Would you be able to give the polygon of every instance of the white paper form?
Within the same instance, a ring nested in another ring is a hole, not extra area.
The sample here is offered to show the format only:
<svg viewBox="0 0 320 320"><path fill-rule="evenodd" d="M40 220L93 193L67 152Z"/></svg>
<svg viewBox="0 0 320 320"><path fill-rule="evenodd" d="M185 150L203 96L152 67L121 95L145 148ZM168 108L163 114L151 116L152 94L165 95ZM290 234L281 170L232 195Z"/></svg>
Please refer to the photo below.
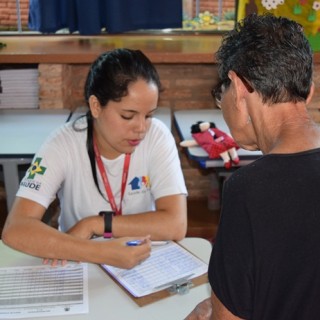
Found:
<svg viewBox="0 0 320 320"><path fill-rule="evenodd" d="M171 241L167 243L168 244L152 247L151 256L142 263L133 268L128 270L114 267L107 265L102 265L102 267L130 292L135 297L140 297L171 287L174 283L182 281L184 279L189 280L204 274L208 269L208 265L181 246L174 242Z"/></svg>
<svg viewBox="0 0 320 320"><path fill-rule="evenodd" d="M55 267L42 265L36 266L0 268L0 319L5 319L32 318L48 316L69 315L73 314L88 313L88 267L86 263L76 264L70 263L65 266L59 266Z"/></svg>

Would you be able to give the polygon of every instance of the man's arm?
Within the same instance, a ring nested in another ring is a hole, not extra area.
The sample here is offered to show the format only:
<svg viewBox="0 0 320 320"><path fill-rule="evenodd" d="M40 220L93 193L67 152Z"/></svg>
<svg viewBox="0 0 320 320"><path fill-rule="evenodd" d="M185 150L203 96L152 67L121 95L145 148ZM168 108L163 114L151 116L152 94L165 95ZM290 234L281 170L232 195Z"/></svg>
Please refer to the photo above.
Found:
<svg viewBox="0 0 320 320"><path fill-rule="evenodd" d="M212 291L211 297L204 300L197 305L194 309L184 320L240 320L242 319L232 314L222 303Z"/></svg>

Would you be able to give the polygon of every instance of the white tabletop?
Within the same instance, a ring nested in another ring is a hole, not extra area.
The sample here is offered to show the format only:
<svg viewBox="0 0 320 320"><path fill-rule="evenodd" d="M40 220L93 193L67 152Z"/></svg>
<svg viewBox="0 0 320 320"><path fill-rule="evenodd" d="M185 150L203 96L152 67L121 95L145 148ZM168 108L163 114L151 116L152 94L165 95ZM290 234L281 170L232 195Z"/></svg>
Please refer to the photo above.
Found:
<svg viewBox="0 0 320 320"><path fill-rule="evenodd" d="M191 126L199 121L203 121L214 122L217 128L231 135L228 127L223 117L221 110L217 109L198 109L196 110L183 110L175 111L174 114L175 123L180 136L181 140L193 140L191 132ZM196 146L187 148L189 156L193 159L197 161L204 167L223 167L223 159L209 159L208 154L201 146ZM241 148L238 151L240 159L239 167L248 164L262 155L261 151L248 151Z"/></svg>
<svg viewBox="0 0 320 320"><path fill-rule="evenodd" d="M199 302L209 297L211 292L209 283L200 285L190 289L189 293L182 295L173 295L140 308L98 265L89 264L88 272L89 274L89 314L71 315L65 319L90 320L120 320L124 319L137 320L153 320L174 319L181 320L185 318ZM16 251L9 248L0 241L0 267L26 266L37 265L41 264L41 259L30 256ZM204 261L208 263L210 258L211 249L211 245L209 241L198 238L187 238L179 242L185 247ZM57 319L59 317L48 317L40 318L43 320Z"/></svg>
<svg viewBox="0 0 320 320"><path fill-rule="evenodd" d="M71 111L64 109L5 109L0 109L0 157L33 157L49 134L60 125L62 125L67 119Z"/></svg>

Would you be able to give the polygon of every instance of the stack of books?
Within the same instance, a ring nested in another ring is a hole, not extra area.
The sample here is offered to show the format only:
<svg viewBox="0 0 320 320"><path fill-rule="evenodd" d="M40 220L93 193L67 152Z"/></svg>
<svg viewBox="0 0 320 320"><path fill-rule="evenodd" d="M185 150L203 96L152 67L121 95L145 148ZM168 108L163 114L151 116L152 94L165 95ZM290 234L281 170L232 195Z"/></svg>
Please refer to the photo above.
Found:
<svg viewBox="0 0 320 320"><path fill-rule="evenodd" d="M38 68L28 68L26 69L8 69L0 70L0 109L13 109L11 108L20 109L29 109L38 108L39 93L38 74Z"/></svg>

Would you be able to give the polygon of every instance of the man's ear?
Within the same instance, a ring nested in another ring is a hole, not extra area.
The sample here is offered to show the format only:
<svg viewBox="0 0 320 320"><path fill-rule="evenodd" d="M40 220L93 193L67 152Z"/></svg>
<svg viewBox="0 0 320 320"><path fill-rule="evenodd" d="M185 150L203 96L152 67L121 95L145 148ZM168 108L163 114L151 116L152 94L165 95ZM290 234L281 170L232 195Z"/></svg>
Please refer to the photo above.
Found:
<svg viewBox="0 0 320 320"><path fill-rule="evenodd" d="M89 105L91 113L93 117L94 118L98 118L99 115L102 109L100 104L98 100L95 95L91 95L89 98Z"/></svg>
<svg viewBox="0 0 320 320"><path fill-rule="evenodd" d="M238 108L240 102L242 97L243 97L243 94L241 86L242 83L241 80L234 71L230 70L228 73L228 76L231 81L230 86L231 92L230 92L233 99L233 101L234 107Z"/></svg>
<svg viewBox="0 0 320 320"><path fill-rule="evenodd" d="M307 106L310 102L313 96L315 90L315 86L313 81L310 88L310 91L306 100L306 104Z"/></svg>

